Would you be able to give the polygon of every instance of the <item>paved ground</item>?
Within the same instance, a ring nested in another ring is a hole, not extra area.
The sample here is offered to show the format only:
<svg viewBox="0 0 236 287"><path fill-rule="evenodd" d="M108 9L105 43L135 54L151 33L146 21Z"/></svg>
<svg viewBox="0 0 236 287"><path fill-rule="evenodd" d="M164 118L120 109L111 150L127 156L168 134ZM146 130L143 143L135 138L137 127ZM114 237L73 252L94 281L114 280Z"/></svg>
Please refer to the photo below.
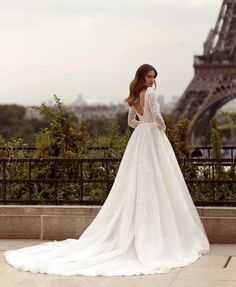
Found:
<svg viewBox="0 0 236 287"><path fill-rule="evenodd" d="M48 286L57 287L106 287L110 286L115 287L168 287L236 287L236 244L211 244L211 253L203 256L192 264L186 267L173 269L168 273L153 275L110 277L95 277L75 276L67 277L42 274L34 274L29 272L19 271L7 264L3 255L3 250L14 249L26 246L34 245L43 242L38 240L0 240L0 287L44 287Z"/></svg>

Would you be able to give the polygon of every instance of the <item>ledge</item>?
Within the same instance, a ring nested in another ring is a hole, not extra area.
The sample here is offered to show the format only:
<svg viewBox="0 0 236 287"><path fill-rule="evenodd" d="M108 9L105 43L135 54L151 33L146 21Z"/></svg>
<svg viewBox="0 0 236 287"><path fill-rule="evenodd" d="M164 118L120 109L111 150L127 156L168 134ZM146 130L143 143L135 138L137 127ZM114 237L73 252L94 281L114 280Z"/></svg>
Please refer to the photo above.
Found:
<svg viewBox="0 0 236 287"><path fill-rule="evenodd" d="M102 206L53 206L43 205L39 206L31 205L0 205L0 239L29 239L52 240L62 240L68 238L78 238L92 221ZM210 243L236 243L236 207L196 207L202 221L209 239Z"/></svg>

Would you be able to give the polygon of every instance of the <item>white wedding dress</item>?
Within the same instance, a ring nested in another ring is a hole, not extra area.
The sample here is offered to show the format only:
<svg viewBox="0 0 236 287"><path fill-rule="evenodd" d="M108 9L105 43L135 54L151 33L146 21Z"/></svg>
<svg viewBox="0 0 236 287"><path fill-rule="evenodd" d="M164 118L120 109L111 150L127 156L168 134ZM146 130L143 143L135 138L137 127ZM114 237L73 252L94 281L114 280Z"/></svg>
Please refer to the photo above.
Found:
<svg viewBox="0 0 236 287"><path fill-rule="evenodd" d="M128 125L135 129L130 137L114 182L106 201L93 221L87 228L79 239L69 238L65 240L46 242L37 245L14 250L10 250L3 252L8 263L20 270L68 276L77 275L99 276L97 275L112 276L150 274L167 272L172 268L185 266L195 261L203 254L208 253L210 248L207 236L184 179L171 145L165 133L166 125L160 113L160 106L157 100L157 95L155 89L147 88L144 98L144 112L142 116L138 114L133 107L129 107L128 120ZM139 121L134 118L138 115Z"/></svg>

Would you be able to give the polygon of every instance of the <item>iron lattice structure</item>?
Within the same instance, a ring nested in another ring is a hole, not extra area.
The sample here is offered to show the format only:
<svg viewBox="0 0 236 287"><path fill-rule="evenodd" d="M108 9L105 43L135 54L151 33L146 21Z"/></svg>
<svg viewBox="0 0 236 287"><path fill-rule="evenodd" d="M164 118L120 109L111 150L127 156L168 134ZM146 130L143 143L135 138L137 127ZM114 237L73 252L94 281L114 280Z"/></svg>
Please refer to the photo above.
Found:
<svg viewBox="0 0 236 287"><path fill-rule="evenodd" d="M190 119L189 134L189 142L193 144L204 144L209 143L210 131L210 120L222 106L236 97L236 0L224 0L214 29L211 29L204 44L204 53L200 56L194 56L194 65L195 72L192 80L175 106L172 111L173 118L175 122L184 117Z"/></svg>

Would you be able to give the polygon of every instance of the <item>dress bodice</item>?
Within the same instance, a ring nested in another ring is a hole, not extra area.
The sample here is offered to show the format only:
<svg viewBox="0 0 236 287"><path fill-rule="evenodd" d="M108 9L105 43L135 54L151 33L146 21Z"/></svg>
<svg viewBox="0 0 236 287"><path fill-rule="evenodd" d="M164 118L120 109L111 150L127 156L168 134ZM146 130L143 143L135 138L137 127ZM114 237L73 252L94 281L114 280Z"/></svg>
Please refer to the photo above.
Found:
<svg viewBox="0 0 236 287"><path fill-rule="evenodd" d="M165 131L166 130L166 126L160 112L160 105L157 99L157 91L150 88L147 88L146 93L145 91L144 98L143 115L140 115L136 110L133 105L129 107L128 121L128 125L134 128L135 128L141 123L149 123L156 122L160 128L161 128ZM136 115L138 116L139 120L135 119Z"/></svg>

